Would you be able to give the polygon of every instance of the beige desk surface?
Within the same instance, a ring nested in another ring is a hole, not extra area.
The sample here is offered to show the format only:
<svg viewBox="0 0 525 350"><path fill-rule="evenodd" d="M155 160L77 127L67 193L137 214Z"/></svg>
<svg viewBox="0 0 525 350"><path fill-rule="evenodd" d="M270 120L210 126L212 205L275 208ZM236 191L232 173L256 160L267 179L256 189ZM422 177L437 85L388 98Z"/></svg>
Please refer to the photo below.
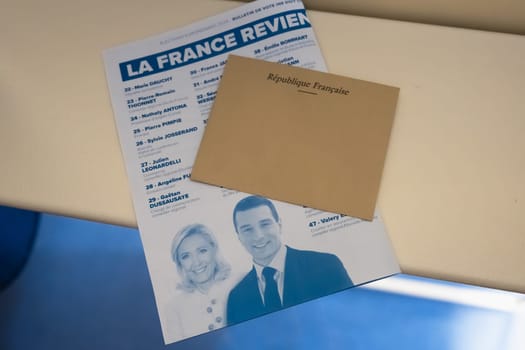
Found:
<svg viewBox="0 0 525 350"><path fill-rule="evenodd" d="M525 37L317 12L309 13L331 72L401 87L400 97L381 187L379 205L401 265L403 272L525 292ZM79 2L52 0L46 2L3 0L0 13L0 161L0 204L129 226L136 224L106 84L101 53L103 49L172 29L238 5L230 2L161 0L149 3L119 0Z"/></svg>

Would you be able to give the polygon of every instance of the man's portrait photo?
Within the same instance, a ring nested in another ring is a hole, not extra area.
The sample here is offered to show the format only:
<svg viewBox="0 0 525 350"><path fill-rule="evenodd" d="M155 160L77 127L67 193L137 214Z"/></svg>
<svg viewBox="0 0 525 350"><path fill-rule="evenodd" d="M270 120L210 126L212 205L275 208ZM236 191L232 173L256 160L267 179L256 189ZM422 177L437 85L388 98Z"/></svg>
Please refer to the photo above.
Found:
<svg viewBox="0 0 525 350"><path fill-rule="evenodd" d="M353 286L352 281L339 258L332 254L306 250L295 249L282 243L286 240L286 232L282 232L281 219L274 204L268 199L258 196L249 196L240 200L233 209L233 224L237 237L244 248L252 258L252 268L231 290L228 297L226 315L227 324L233 324L345 289Z"/></svg>

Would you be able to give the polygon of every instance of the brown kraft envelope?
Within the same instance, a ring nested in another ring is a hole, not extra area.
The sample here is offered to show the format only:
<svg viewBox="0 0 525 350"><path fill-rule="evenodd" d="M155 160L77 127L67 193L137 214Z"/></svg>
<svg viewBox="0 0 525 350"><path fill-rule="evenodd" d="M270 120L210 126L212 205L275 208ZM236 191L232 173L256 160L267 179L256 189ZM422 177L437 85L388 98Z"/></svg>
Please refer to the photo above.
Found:
<svg viewBox="0 0 525 350"><path fill-rule="evenodd" d="M192 172L191 179L300 205L370 220L373 218L384 162L399 92L398 88L326 73L238 56L230 55L228 59Z"/></svg>

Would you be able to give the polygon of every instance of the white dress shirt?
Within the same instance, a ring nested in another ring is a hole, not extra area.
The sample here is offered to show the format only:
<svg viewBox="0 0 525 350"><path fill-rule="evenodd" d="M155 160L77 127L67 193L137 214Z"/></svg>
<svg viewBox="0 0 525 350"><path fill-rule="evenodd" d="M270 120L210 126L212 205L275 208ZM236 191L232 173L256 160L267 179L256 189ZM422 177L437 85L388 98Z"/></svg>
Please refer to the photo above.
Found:
<svg viewBox="0 0 525 350"><path fill-rule="evenodd" d="M274 278L277 284L278 291L281 302L283 305L283 293L285 273L284 272L285 266L285 262L287 250L286 246L281 245L277 253L269 264L265 266L257 264L258 263L254 262L254 266L256 271L258 283L259 290L261 297L264 303L264 292L266 284L265 278L262 273L263 267L273 267L276 271Z"/></svg>

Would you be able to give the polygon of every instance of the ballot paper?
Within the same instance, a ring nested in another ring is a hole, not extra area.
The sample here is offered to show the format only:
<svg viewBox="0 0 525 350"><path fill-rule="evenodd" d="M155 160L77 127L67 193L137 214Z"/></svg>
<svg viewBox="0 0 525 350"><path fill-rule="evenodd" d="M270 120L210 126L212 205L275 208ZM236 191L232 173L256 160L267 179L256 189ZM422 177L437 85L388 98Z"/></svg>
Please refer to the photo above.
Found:
<svg viewBox="0 0 525 350"><path fill-rule="evenodd" d="M191 179L332 212L336 212L369 220L373 218L382 171L395 110L399 89L380 84L297 67L237 56L230 55L200 148L192 172Z"/></svg>
<svg viewBox="0 0 525 350"><path fill-rule="evenodd" d="M256 1L179 29L143 40L106 50L103 55L114 114L138 223L165 343L170 343L243 321L355 285L397 273L399 268L383 224L378 214L369 222L336 213L330 213L191 181L192 167L229 53L322 71L327 71L311 23L300 1L289 0Z"/></svg>

